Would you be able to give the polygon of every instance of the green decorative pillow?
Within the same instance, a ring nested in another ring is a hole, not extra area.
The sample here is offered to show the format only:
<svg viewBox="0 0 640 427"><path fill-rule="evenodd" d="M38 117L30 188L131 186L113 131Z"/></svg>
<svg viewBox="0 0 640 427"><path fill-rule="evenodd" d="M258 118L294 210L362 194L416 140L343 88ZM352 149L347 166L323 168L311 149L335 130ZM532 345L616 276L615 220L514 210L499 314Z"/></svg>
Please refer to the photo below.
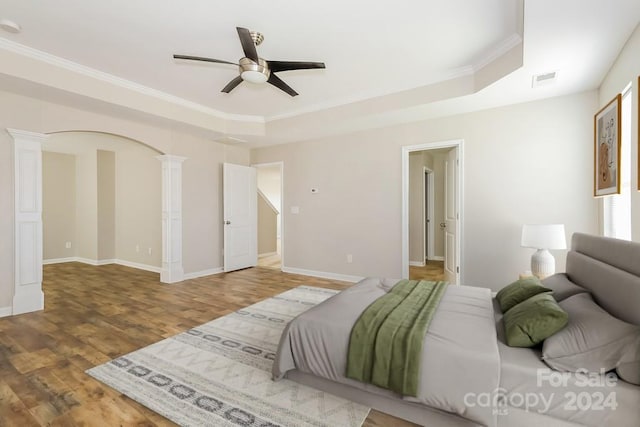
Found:
<svg viewBox="0 0 640 427"><path fill-rule="evenodd" d="M568 322L568 314L563 310L549 293L542 293L533 296L525 301L518 304L505 313L503 319L505 329L507 345L514 347L532 347L564 328Z"/></svg>
<svg viewBox="0 0 640 427"><path fill-rule="evenodd" d="M498 292L496 297L504 314L511 308L537 294L545 292L552 292L552 290L543 286L538 278L533 276L518 280L505 287Z"/></svg>

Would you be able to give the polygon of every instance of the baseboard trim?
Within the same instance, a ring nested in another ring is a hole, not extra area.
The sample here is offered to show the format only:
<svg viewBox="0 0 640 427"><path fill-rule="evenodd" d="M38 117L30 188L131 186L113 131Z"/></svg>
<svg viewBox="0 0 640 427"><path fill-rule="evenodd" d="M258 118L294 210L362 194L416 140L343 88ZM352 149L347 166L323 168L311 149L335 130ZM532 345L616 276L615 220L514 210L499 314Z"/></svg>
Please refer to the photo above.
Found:
<svg viewBox="0 0 640 427"><path fill-rule="evenodd" d="M222 267L217 267L219 268L216 268L205 270L189 273L185 273L183 277L184 279L185 280L194 279L207 276L218 274L222 273L224 271Z"/></svg>
<svg viewBox="0 0 640 427"><path fill-rule="evenodd" d="M118 259L95 260L81 257L70 257L68 258L64 258L43 260L43 265L73 262L78 262L94 266L100 266L114 264L156 273L161 273L161 267L152 266Z"/></svg>
<svg viewBox="0 0 640 427"><path fill-rule="evenodd" d="M96 260L80 257L76 257L74 261L94 266L98 266L98 260Z"/></svg>
<svg viewBox="0 0 640 427"><path fill-rule="evenodd" d="M444 261L444 257L442 256L431 256L433 257L429 257L428 260L433 261Z"/></svg>
<svg viewBox="0 0 640 427"><path fill-rule="evenodd" d="M363 279L363 277L359 276L346 275L335 273L316 271L309 270L296 268L286 267L282 266L282 271L288 273L304 275L314 277L324 278L329 279L355 283Z"/></svg>
<svg viewBox="0 0 640 427"><path fill-rule="evenodd" d="M49 259L43 260L43 265L48 265L55 264L73 262L75 262L79 259L76 257L66 257L68 258L63 258Z"/></svg>
<svg viewBox="0 0 640 427"><path fill-rule="evenodd" d="M13 313L11 305L6 307L0 307L0 318L5 317L11 316Z"/></svg>
<svg viewBox="0 0 640 427"><path fill-rule="evenodd" d="M258 258L262 258L270 256L277 255L277 252L270 252L268 253L258 254Z"/></svg>
<svg viewBox="0 0 640 427"><path fill-rule="evenodd" d="M425 263L424 262L410 261L409 264L410 266L419 267L424 267L425 265Z"/></svg>
<svg viewBox="0 0 640 427"><path fill-rule="evenodd" d="M116 259L113 263L124 266L138 269L155 273L161 273L162 269L161 267L158 267L139 263L122 260Z"/></svg>

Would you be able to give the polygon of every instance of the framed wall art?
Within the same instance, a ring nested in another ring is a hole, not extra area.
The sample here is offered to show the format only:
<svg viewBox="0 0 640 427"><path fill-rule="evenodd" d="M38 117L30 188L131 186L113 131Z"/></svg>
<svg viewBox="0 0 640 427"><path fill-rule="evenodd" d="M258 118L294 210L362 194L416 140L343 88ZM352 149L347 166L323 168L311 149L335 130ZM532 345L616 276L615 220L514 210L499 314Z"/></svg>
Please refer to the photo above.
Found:
<svg viewBox="0 0 640 427"><path fill-rule="evenodd" d="M594 196L598 197L620 193L620 160L621 138L621 95L619 94L594 116Z"/></svg>

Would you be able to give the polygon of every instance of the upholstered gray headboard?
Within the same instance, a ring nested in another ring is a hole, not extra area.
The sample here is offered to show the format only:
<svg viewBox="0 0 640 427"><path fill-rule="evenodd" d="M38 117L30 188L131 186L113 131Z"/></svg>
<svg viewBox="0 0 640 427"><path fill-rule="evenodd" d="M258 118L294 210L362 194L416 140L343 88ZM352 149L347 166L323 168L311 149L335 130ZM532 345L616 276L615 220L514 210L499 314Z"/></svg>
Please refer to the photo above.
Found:
<svg viewBox="0 0 640 427"><path fill-rule="evenodd" d="M575 233L572 238L571 249L567 254L566 267L566 274L571 281L589 290L597 303L611 314L620 319L640 326L640 243L631 242L579 233Z"/></svg>

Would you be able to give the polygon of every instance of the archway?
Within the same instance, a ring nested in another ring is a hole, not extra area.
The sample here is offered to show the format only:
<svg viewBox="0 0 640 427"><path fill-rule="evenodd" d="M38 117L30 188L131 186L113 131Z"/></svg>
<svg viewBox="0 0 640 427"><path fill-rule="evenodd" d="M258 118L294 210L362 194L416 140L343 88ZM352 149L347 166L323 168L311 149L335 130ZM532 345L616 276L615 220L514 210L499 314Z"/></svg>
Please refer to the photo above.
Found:
<svg viewBox="0 0 640 427"><path fill-rule="evenodd" d="M14 277L14 291L12 314L19 314L44 309L44 295L42 290L43 238L42 215L42 145L50 135L21 130L7 129L14 142L14 199L15 203L14 224L14 254L15 258ZM161 214L162 222L162 266L160 270L160 281L164 283L173 283L183 280L182 253L182 163L186 158L164 154L152 146L125 136L115 135L152 148L160 154L156 158L162 162L161 182L162 194Z"/></svg>

